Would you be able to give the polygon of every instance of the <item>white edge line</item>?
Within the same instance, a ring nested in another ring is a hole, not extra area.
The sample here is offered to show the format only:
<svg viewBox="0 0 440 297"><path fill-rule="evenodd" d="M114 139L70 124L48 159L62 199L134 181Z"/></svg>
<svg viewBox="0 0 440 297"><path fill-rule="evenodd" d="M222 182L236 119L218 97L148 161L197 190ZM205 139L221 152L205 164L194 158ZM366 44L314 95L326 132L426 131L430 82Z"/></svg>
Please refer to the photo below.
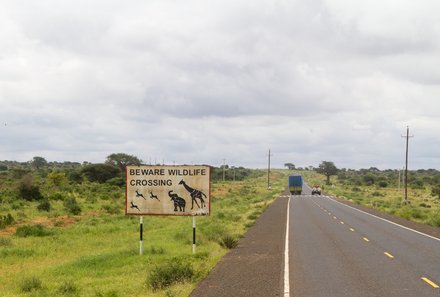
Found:
<svg viewBox="0 0 440 297"><path fill-rule="evenodd" d="M285 241L285 245L284 264L284 297L289 297L290 295L289 271L289 229L290 205L290 201L292 196L288 197L287 210L286 231Z"/></svg>
<svg viewBox="0 0 440 297"><path fill-rule="evenodd" d="M440 239L436 237L426 234L416 230L410 228L391 221L377 216L364 211L345 204L338 201L328 196L324 196L328 199L335 202L347 207L351 208L359 212L363 213L381 220L400 227L407 230L414 232L420 235L422 235L440 242Z"/></svg>

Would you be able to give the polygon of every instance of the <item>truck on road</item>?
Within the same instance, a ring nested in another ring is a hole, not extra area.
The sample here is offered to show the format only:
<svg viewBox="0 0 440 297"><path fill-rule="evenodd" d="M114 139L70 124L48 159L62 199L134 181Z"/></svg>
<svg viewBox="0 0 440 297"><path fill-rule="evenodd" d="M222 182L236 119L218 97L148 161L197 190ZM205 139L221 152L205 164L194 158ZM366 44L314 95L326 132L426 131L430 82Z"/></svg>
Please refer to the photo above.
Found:
<svg viewBox="0 0 440 297"><path fill-rule="evenodd" d="M302 175L290 175L288 181L289 190L292 195L298 194L296 195L301 195L302 191L303 183L303 179Z"/></svg>

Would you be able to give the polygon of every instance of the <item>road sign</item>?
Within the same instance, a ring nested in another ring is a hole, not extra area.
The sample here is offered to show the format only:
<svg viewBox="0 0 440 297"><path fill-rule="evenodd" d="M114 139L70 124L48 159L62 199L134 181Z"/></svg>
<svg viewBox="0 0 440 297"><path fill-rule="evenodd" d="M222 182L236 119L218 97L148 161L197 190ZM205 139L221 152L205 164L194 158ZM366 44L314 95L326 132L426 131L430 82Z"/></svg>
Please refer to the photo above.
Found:
<svg viewBox="0 0 440 297"><path fill-rule="evenodd" d="M126 166L126 215L174 215L179 216L210 215L210 167L206 165L160 166Z"/></svg>

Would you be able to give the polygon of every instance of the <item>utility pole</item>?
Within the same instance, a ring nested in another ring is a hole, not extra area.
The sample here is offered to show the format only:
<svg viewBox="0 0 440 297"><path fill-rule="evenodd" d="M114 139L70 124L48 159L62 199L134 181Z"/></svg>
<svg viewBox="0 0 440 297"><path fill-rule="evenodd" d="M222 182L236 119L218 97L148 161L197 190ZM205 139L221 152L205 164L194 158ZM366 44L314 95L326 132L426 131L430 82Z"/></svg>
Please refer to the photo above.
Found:
<svg viewBox="0 0 440 297"><path fill-rule="evenodd" d="M273 154L272 155L270 150L269 148L268 155L268 167L267 180L268 186L267 184L268 189L271 189L270 182L270 159Z"/></svg>
<svg viewBox="0 0 440 297"><path fill-rule="evenodd" d="M405 137L406 139L406 152L405 169L404 177L405 181L405 203L409 202L408 201L407 193L408 179L408 150L409 138L415 137L412 134L410 137L409 132L409 126L407 126L407 132L406 136L401 135L401 137Z"/></svg>

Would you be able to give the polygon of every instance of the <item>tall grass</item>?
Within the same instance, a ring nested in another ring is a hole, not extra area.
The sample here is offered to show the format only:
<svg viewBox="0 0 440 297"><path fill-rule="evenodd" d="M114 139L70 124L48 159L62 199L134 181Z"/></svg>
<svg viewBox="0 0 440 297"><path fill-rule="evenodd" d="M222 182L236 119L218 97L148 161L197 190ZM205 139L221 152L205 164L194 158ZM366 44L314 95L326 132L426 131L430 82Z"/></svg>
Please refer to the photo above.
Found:
<svg viewBox="0 0 440 297"><path fill-rule="evenodd" d="M50 197L51 209L47 212L37 211L38 202L29 202L11 215L18 218L18 211L22 211L24 215L21 219L27 227L18 229L21 236L8 236L0 241L0 296L14 296L23 289L16 281L31 272L42 282L40 287L38 282L26 281L31 291L43 296L102 296L106 297L143 296L188 296L198 281L204 278L220 259L232 248L233 244L220 242L234 242L244 234L249 226L249 222L253 222L285 187L286 172L273 170L271 178L273 191L266 190L267 180L265 176L250 178L244 181L236 182L212 182L211 216L197 217L197 255L192 255L192 219L187 217L144 217L144 254L139 256L139 218L122 215L125 201L122 190L116 195L104 195L104 190L98 189L94 192L86 185L82 185L82 192L63 193L55 197ZM64 203L70 197L74 197L82 211L74 217L70 217ZM38 228L32 221L36 218L42 222ZM94 194L98 194L95 199L86 199ZM45 236L39 236L41 230ZM113 205L119 205L119 210Z"/></svg>

